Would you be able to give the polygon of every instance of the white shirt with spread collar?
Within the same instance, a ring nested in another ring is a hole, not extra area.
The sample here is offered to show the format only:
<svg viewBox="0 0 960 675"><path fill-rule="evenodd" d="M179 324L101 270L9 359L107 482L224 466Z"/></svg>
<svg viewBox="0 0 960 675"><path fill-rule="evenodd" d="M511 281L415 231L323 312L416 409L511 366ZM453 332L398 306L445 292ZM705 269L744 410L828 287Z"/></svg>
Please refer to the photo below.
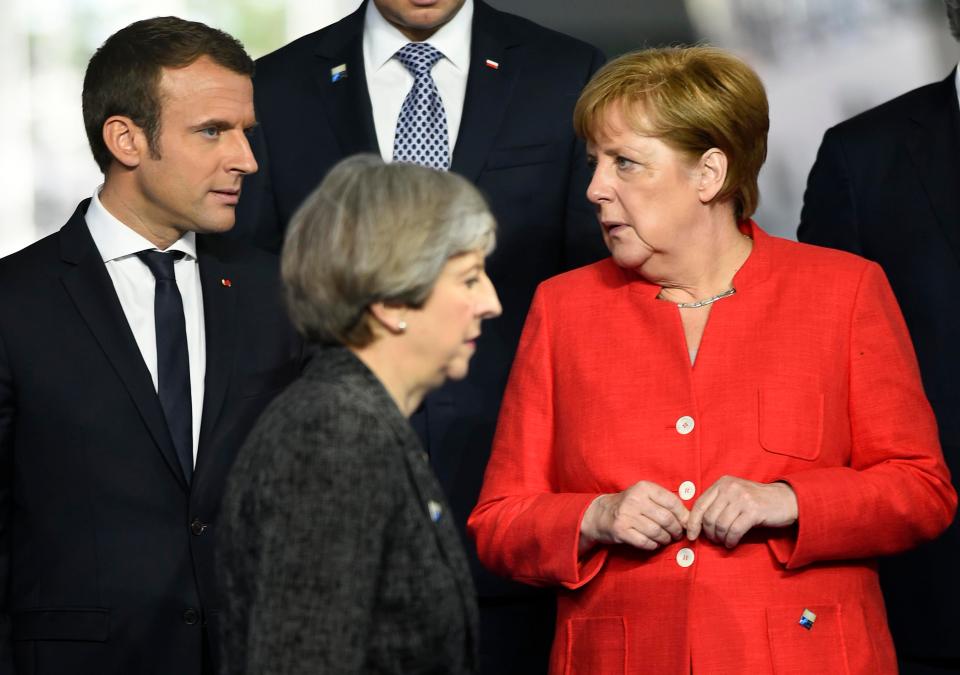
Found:
<svg viewBox="0 0 960 675"><path fill-rule="evenodd" d="M395 27L385 20L373 2L369 2L366 9L363 37L363 50L365 74L380 153L385 161L392 161L393 147L397 121L402 105L414 82L413 76L393 55L410 41ZM426 41L444 55L432 69L431 74L443 103L447 119L451 160L455 146L463 111L470 58L473 0L465 0L464 4L453 18Z"/></svg>
<svg viewBox="0 0 960 675"><path fill-rule="evenodd" d="M94 194L85 217L88 228L112 281L124 313L156 389L158 380L156 337L154 311L155 279L148 267L136 255L137 251L158 250L153 244L109 213L99 200L101 186ZM166 250L181 251L186 255L174 264L175 275L184 306L191 386L193 449L194 465L196 461L203 401L205 368L205 337L203 304L195 237L195 233L188 232Z"/></svg>

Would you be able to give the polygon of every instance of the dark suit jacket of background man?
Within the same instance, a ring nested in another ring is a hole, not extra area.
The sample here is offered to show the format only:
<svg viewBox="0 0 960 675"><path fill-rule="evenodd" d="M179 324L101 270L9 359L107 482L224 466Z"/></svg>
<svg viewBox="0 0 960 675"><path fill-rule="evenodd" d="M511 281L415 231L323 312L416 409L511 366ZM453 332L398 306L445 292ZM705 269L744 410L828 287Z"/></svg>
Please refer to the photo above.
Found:
<svg viewBox="0 0 960 675"><path fill-rule="evenodd" d="M927 394L937 416L942 446L956 486L960 468L960 117L953 73L945 80L919 88L827 130L809 179L798 234L802 241L848 250L879 262L889 278L911 333ZM960 529L956 521L940 539L913 552L880 563L890 623L899 655L931 658L960 658L957 611L960 606Z"/></svg>
<svg viewBox="0 0 960 675"><path fill-rule="evenodd" d="M466 381L449 384L431 396L413 422L423 440L462 530L476 499L489 452L502 393L533 291L540 280L607 255L594 214L584 196L589 176L582 149L572 133L572 109L582 88L604 59L598 49L475 1L465 105L450 169L471 180L486 194L499 225L497 249L488 261L488 269L502 300L503 316L486 324ZM298 40L259 60L255 77L255 102L261 134L252 142L261 170L246 179L234 235L246 237L273 251L281 246L284 229L299 205L338 160L359 152L379 152L364 70L362 47L365 2L357 11L337 23ZM490 618L496 610L483 605L483 599L534 592L483 572L468 544L481 604L481 639L488 645L505 644L515 630ZM530 621L512 609L506 611L517 618L528 642L536 626L543 641L552 639L551 621ZM331 82L331 69L343 63L347 68L347 78ZM545 669L547 656L544 650L536 662ZM485 65L487 58L499 64L498 70Z"/></svg>
<svg viewBox="0 0 960 675"><path fill-rule="evenodd" d="M84 220L88 199L60 231L0 261L0 593L0 672L11 673L11 647L17 675L199 675L204 624L213 632L219 603L213 565L213 534L225 475L257 415L279 390L299 373L301 347L283 312L274 256L217 236L196 235L203 300L206 360L203 409L196 466L190 488L184 479L154 386L106 269Z"/></svg>

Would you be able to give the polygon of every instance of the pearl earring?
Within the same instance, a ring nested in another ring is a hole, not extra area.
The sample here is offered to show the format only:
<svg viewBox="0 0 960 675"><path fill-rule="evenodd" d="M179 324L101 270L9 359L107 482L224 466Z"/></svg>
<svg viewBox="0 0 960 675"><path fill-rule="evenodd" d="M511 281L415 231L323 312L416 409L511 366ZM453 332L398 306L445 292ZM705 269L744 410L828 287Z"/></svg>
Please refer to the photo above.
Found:
<svg viewBox="0 0 960 675"><path fill-rule="evenodd" d="M403 331L404 333L407 328L407 324L405 320L400 320L397 324L397 330L402 333Z"/></svg>

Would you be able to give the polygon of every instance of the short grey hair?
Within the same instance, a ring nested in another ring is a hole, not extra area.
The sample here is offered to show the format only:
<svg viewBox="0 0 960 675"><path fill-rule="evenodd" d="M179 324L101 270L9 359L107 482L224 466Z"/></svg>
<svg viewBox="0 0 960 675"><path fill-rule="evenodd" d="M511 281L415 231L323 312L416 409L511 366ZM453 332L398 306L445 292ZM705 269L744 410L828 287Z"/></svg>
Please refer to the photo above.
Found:
<svg viewBox="0 0 960 675"><path fill-rule="evenodd" d="M960 0L944 0L951 33L956 40L960 40Z"/></svg>
<svg viewBox="0 0 960 675"><path fill-rule="evenodd" d="M466 180L458 175L408 164L387 164L376 155L358 155L341 160L297 210L288 229L281 257L281 269L288 311L297 330L309 341L362 347L374 341L367 310L372 303L384 301L419 308L426 302L446 262L456 255L479 250L489 255L495 244L495 221L482 195Z"/></svg>

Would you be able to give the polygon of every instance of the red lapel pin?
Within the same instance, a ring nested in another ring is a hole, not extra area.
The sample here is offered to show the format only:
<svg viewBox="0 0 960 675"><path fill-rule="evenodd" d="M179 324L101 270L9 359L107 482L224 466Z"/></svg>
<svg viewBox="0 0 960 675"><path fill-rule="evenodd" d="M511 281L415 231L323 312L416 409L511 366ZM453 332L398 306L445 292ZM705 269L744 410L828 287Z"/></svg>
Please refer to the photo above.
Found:
<svg viewBox="0 0 960 675"><path fill-rule="evenodd" d="M226 278L221 278L220 282L222 286L229 288L233 285L230 279Z"/></svg>
<svg viewBox="0 0 960 675"><path fill-rule="evenodd" d="M498 70L500 66L499 63L490 59L486 59L485 61L485 65L489 68L496 70Z"/></svg>

